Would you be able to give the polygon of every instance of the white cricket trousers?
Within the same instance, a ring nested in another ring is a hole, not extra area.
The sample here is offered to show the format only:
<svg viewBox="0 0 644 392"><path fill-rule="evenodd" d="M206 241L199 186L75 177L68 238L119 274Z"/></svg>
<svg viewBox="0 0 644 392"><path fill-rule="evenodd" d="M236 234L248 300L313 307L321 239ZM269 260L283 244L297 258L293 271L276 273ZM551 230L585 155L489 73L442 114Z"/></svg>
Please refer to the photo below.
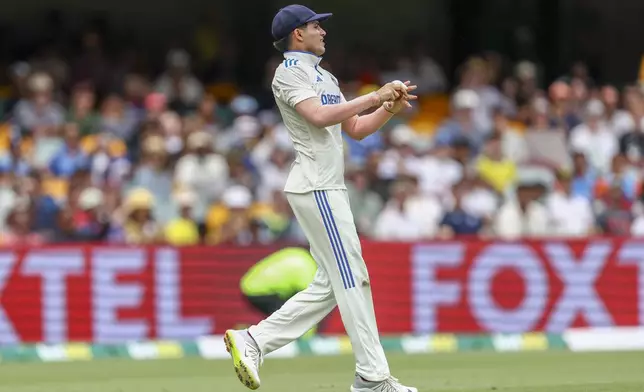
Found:
<svg viewBox="0 0 644 392"><path fill-rule="evenodd" d="M272 352L302 336L338 306L346 330L351 342L356 361L356 373L370 381L381 381L389 377L390 373L387 361L379 339L368 272L361 253L361 248L349 202L347 190L323 190L302 194L287 193L287 199L310 244L311 254L318 264L318 270L313 281L309 287L291 298L283 307L255 326L250 327L249 332L265 355Z"/></svg>

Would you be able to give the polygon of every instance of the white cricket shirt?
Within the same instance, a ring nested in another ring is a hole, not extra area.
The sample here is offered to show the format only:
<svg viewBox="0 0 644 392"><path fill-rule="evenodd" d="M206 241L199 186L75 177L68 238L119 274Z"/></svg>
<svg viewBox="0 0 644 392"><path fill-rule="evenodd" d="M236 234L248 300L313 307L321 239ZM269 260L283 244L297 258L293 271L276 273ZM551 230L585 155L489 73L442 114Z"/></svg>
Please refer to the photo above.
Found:
<svg viewBox="0 0 644 392"><path fill-rule="evenodd" d="M297 155L291 168L284 190L291 193L306 193L316 190L346 189L344 181L344 157L341 124L319 128L310 123L295 110L295 106L304 100L317 97L323 105L337 104L344 101L337 79L330 73L319 66L321 58L309 52L288 51L284 53L285 60L277 67L272 83L272 91Z"/></svg>

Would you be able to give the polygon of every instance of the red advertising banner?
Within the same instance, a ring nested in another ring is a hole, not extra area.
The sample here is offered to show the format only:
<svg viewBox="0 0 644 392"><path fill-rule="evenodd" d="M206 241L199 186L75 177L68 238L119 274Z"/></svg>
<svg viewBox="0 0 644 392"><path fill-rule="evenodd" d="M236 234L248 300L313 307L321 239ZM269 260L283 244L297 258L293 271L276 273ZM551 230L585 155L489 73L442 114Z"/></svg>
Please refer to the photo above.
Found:
<svg viewBox="0 0 644 392"><path fill-rule="evenodd" d="M478 241L432 242L416 244L363 243L364 258L369 266L380 333L385 334L444 332L522 332L540 330L555 332L578 326L627 326L644 325L644 241L613 239L503 243ZM0 249L0 343L82 341L109 342L144 339L179 339L221 333L227 329L259 321L263 317L251 309L239 291L239 279L252 264L278 248L272 247L230 248L226 247L154 248L91 246L62 246L58 247ZM337 309L326 321L323 333L344 333Z"/></svg>

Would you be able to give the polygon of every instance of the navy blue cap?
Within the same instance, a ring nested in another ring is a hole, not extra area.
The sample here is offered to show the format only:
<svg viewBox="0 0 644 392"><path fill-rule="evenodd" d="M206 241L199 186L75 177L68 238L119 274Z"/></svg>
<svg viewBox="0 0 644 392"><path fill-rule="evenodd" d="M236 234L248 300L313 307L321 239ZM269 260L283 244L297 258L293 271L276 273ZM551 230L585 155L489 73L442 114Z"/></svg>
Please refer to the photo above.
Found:
<svg viewBox="0 0 644 392"><path fill-rule="evenodd" d="M281 8L275 16L272 23L272 34L275 40L278 41L286 37L296 28L309 22L325 20L332 16L332 13L317 14L312 10L302 5L294 4Z"/></svg>

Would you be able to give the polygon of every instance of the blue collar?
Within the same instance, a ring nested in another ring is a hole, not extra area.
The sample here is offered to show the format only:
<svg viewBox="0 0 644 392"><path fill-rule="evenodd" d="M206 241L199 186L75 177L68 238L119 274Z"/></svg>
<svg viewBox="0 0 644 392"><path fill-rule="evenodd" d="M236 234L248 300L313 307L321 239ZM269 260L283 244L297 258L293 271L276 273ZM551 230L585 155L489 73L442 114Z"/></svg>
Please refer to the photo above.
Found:
<svg viewBox="0 0 644 392"><path fill-rule="evenodd" d="M294 58L312 66L317 66L323 58L311 52L305 51L300 51L294 50L292 51L288 51L284 52L284 58Z"/></svg>

